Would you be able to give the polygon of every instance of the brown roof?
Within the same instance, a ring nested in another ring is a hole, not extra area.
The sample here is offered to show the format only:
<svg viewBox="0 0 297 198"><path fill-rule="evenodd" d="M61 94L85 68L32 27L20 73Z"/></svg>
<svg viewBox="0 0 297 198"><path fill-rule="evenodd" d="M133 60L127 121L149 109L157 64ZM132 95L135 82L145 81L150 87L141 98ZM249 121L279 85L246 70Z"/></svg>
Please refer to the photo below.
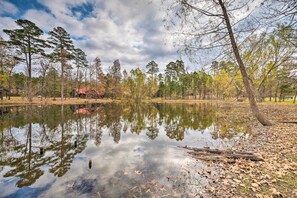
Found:
<svg viewBox="0 0 297 198"><path fill-rule="evenodd" d="M79 94L87 94L88 91L93 90L95 89L91 89L93 88L86 86L88 87L83 87L79 89L75 89L75 91Z"/></svg>

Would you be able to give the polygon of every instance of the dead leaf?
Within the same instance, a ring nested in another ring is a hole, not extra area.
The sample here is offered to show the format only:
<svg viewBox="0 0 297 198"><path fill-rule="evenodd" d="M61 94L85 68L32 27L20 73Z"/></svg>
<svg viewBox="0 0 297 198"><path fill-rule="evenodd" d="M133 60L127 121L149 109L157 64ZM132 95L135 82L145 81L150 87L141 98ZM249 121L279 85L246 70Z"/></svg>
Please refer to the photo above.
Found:
<svg viewBox="0 0 297 198"><path fill-rule="evenodd" d="M251 186L255 187L253 188L258 188L260 186L256 183L252 183Z"/></svg>

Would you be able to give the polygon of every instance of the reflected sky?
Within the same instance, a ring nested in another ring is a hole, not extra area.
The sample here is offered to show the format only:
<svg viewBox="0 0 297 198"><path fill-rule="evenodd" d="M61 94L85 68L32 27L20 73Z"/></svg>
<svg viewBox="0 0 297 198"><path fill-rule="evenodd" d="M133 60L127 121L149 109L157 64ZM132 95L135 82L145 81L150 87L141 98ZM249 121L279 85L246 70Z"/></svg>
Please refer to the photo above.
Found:
<svg viewBox="0 0 297 198"><path fill-rule="evenodd" d="M98 104L40 107L5 107L0 109L0 129L1 133L0 140L0 197L29 197L34 196L55 197L59 196L68 197L88 197L92 196L109 197L127 197L140 196L145 197L169 195L174 196L179 196L190 193L179 188L186 186L176 185L177 182L184 183L173 179L180 171L182 166L193 161L185 155L185 151L177 147L186 145L197 147L225 148L233 145L241 136L246 136L249 129L244 123L234 124L228 128L228 122L233 123L237 122L223 118L218 119L218 110L210 104L197 104L193 105L181 104L119 104Z"/></svg>

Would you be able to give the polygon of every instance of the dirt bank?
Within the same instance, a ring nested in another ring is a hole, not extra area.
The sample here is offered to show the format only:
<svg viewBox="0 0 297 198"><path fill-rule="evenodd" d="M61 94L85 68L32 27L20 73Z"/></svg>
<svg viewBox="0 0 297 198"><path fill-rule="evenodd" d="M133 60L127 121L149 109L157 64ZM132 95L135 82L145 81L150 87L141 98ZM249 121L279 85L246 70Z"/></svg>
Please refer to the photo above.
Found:
<svg viewBox="0 0 297 198"><path fill-rule="evenodd" d="M213 163L212 161L210 166L217 171L203 173L209 178L209 184L206 188L207 195L214 197L297 197L297 106L287 105L260 104L262 112L275 124L270 127L264 127L254 122L251 127L250 138L240 141L231 149L238 151L246 151L253 152L258 156L263 158L264 162L254 162L247 160L238 160L234 163L230 163L222 161ZM246 117L251 117L251 112L246 108L242 108L247 110L244 113ZM244 112L237 112L241 114Z"/></svg>

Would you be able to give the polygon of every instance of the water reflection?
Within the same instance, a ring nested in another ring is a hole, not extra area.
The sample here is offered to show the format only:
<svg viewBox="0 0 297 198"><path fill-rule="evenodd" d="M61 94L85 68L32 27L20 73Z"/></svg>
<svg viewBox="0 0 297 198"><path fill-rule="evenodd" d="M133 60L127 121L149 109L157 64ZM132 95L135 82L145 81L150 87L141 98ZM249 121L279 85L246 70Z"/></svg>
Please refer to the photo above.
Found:
<svg viewBox="0 0 297 198"><path fill-rule="evenodd" d="M182 154L177 152L176 145L183 145L206 146L209 142L214 146L220 146L220 140L226 138L232 142L234 136L248 131L248 125L238 121L238 117L217 117L218 109L213 108L212 104L196 104L192 105L178 104L160 104L143 103L139 104L97 104L62 106L36 107L29 106L25 107L6 107L0 108L0 187L0 195L7 196L18 196L19 188L31 186L25 191L30 194L30 189L35 189L33 195L39 195L48 192L62 194L73 193L77 195L92 193L98 193L102 196L112 197L117 196L130 196L131 189L138 184L151 187L152 182L158 181L175 172L177 161L183 159ZM110 139L116 144L111 144Z"/></svg>

